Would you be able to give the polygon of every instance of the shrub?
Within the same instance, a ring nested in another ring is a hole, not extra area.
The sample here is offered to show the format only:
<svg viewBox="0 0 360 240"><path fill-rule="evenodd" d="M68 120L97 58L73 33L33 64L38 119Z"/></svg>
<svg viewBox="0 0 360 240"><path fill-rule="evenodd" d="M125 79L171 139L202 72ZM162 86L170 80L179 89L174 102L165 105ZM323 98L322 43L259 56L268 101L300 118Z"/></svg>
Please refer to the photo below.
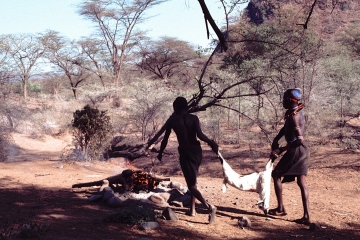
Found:
<svg viewBox="0 0 360 240"><path fill-rule="evenodd" d="M136 224L142 224L146 222L152 221L156 221L161 215L161 214L157 212L152 208L146 205L142 205L141 203L137 203L137 204L127 206L123 208L119 208L116 212L110 213L106 218L105 216L104 222L118 223L135 225Z"/></svg>
<svg viewBox="0 0 360 240"><path fill-rule="evenodd" d="M110 121L110 117L106 115L106 111L101 111L88 105L87 105L81 110L76 110L73 114L72 126L73 128L73 135L75 146L80 148L84 155L84 156L92 158L97 157L103 152L104 148L108 143L109 136L112 128Z"/></svg>

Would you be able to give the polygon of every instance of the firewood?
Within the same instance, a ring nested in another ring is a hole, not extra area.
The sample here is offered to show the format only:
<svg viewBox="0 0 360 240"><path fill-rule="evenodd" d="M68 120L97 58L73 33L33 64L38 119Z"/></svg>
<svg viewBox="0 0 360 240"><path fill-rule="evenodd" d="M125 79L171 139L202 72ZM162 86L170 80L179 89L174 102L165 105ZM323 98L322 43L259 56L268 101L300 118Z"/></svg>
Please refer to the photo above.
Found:
<svg viewBox="0 0 360 240"><path fill-rule="evenodd" d="M96 186L101 186L106 179L109 183L109 186L114 188L114 185L119 184L117 185L122 185L123 190L128 191L136 191L145 190L150 191L154 189L160 182L165 181L169 181L171 178L160 178L153 175L149 173L144 172L140 170L136 170L126 169L120 174L108 177L108 178L97 181L76 184L72 185L72 188L78 188Z"/></svg>

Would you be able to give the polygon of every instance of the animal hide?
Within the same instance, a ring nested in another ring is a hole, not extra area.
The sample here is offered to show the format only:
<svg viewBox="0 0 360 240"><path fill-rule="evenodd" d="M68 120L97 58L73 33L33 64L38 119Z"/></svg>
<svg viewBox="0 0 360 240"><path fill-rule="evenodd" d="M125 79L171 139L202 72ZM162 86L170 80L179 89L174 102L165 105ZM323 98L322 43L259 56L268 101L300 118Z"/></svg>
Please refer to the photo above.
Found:
<svg viewBox="0 0 360 240"><path fill-rule="evenodd" d="M222 187L222 191L225 192L227 188L227 184L232 186L240 190L247 191L253 191L258 193L260 198L257 204L264 212L266 214L268 213L270 201L271 175L273 167L273 163L270 158L265 167L264 171L251 173L252 174L243 175L236 173L230 166L222 156L220 152L217 153L222 164L223 172L224 177Z"/></svg>

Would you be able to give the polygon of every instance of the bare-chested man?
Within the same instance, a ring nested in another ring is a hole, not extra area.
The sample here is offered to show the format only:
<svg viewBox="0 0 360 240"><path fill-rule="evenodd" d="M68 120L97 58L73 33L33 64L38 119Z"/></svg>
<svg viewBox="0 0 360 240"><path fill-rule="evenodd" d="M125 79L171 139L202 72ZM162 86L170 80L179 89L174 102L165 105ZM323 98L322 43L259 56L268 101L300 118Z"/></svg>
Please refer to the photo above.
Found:
<svg viewBox="0 0 360 240"><path fill-rule="evenodd" d="M277 208L269 210L269 214L279 216L284 216L286 213L283 202L282 193L282 182L290 182L294 181L296 176L298 186L300 187L304 212L302 218L295 220L298 223L308 225L310 224L308 192L306 182L306 176L308 172L309 160L309 156L310 156L308 147L305 145L303 137L304 129L304 116L302 110L305 105L298 103L302 97L301 90L296 88L294 89L288 89L283 96L283 107L287 110L285 114L285 124L273 141L272 146L272 151L270 156L274 161L278 156L278 155L286 151L286 152L274 169L272 175L274 182L274 186L278 204ZM280 148L278 142L284 135L288 145ZM284 176L283 180L280 179Z"/></svg>
<svg viewBox="0 0 360 240"><path fill-rule="evenodd" d="M197 139L198 138L208 144L217 155L218 151L218 146L216 142L210 139L202 132L199 120L197 116L192 114L187 113L187 100L182 97L177 97L173 103L174 113L167 121L165 125L166 129L157 158L161 161L163 152L165 149L172 129L174 130L179 144L178 149L180 157L180 165L188 187L191 194L191 202L189 215L194 217L196 213L195 206L195 199L197 199L210 211L209 220L209 224L213 222L216 214L216 207L208 203L197 188L197 178L198 172L202 159L202 151L200 143Z"/></svg>

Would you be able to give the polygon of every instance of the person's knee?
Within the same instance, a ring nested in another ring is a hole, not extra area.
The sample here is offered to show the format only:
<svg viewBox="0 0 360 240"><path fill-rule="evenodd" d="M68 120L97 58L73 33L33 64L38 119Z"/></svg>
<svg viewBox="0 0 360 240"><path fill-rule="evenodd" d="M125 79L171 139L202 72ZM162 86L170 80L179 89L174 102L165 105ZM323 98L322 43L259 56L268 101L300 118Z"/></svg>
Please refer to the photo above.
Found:
<svg viewBox="0 0 360 240"><path fill-rule="evenodd" d="M279 176L275 173L274 172L273 170L271 177L272 176L274 182L277 182L281 180L281 177Z"/></svg>
<svg viewBox="0 0 360 240"><path fill-rule="evenodd" d="M197 190L197 189L196 185L192 185L194 186L188 186L189 191L192 192Z"/></svg>
<svg viewBox="0 0 360 240"><path fill-rule="evenodd" d="M298 176L297 179L297 184L300 188L304 188L305 189L306 188L306 184L305 177L301 175L302 176Z"/></svg>

